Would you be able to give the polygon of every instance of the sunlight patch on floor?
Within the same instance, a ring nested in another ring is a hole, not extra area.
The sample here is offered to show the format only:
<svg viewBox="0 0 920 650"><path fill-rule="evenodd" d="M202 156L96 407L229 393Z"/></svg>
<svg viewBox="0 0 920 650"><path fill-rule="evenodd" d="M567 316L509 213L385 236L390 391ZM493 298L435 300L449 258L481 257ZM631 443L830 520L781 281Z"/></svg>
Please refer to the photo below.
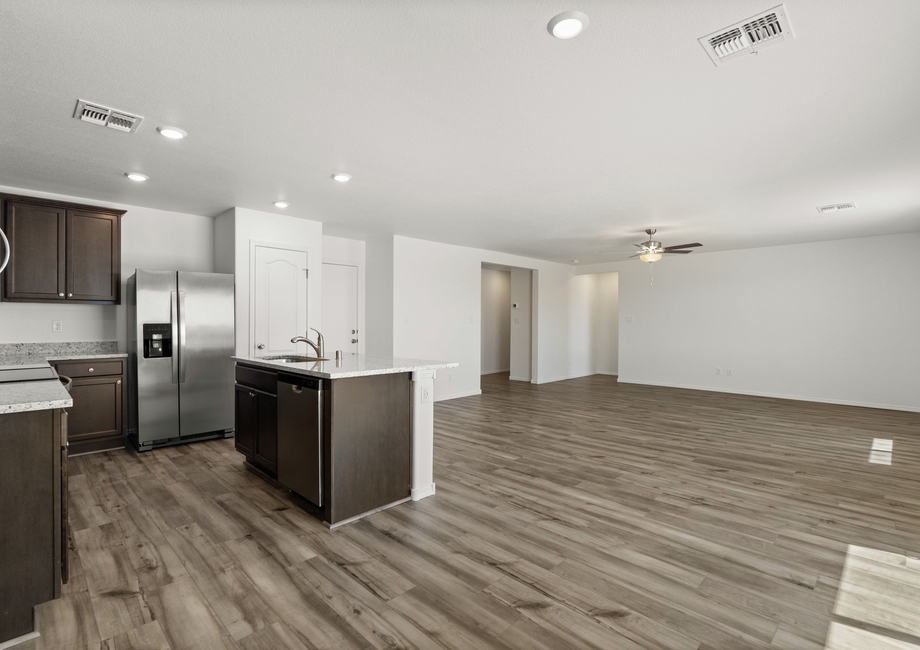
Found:
<svg viewBox="0 0 920 650"><path fill-rule="evenodd" d="M849 544L841 576L834 611L835 616L851 620L853 624L837 621L830 622L825 650L920 650L920 560L907 555ZM868 629L862 629L856 624L864 624Z"/></svg>
<svg viewBox="0 0 920 650"><path fill-rule="evenodd" d="M869 463L890 465L892 464L893 448L893 440L889 439L884 439L874 438L871 447L869 459Z"/></svg>

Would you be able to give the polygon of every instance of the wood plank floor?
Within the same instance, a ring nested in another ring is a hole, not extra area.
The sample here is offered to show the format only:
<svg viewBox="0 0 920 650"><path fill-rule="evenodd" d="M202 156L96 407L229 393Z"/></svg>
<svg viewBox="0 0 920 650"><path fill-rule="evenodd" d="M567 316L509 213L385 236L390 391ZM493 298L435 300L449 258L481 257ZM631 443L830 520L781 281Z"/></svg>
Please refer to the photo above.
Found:
<svg viewBox="0 0 920 650"><path fill-rule="evenodd" d="M285 495L246 471L228 439L136 454L115 452L72 459L72 579L62 598L39 607L40 637L21 648L125 650L451 648L750 650L905 650L920 647L920 415L615 383L612 377L597 376L536 387L497 375L483 377L483 395L436 404L436 497L398 507L332 532L291 504Z"/></svg>

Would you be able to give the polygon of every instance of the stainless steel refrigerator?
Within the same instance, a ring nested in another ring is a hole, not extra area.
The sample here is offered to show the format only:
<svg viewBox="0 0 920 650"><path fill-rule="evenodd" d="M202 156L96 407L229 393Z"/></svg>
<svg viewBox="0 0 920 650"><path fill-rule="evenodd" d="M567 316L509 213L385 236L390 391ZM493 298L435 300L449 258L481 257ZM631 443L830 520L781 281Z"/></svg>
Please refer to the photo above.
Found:
<svg viewBox="0 0 920 650"><path fill-rule="evenodd" d="M142 270L138 269L127 282L129 375L129 436L140 451L173 444L234 435L233 377L234 331L234 276L228 274Z"/></svg>

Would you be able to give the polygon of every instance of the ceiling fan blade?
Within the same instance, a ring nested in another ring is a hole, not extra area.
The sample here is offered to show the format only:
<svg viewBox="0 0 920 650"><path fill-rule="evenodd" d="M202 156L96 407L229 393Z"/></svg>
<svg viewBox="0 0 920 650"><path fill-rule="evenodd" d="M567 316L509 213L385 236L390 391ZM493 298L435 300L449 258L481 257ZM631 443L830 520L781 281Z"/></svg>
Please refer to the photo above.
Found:
<svg viewBox="0 0 920 650"><path fill-rule="evenodd" d="M645 243L641 243L643 244L634 244L632 245L638 248L645 248L647 244Z"/></svg>
<svg viewBox="0 0 920 650"><path fill-rule="evenodd" d="M627 259L637 258L635 257L640 257L641 254L634 254L636 255L632 255Z"/></svg>
<svg viewBox="0 0 920 650"><path fill-rule="evenodd" d="M667 251L678 249L700 247L703 245L700 243L690 243L686 244L666 247L662 250Z"/></svg>
<svg viewBox="0 0 920 650"><path fill-rule="evenodd" d="M694 252L691 250L669 250L665 249L661 251L659 251L663 254L688 254Z"/></svg>

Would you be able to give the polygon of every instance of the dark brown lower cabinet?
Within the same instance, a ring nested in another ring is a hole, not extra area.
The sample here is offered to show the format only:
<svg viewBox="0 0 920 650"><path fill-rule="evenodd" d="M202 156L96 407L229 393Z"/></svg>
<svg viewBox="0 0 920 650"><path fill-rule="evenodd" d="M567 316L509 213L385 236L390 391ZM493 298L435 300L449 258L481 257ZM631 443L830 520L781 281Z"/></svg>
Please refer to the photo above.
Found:
<svg viewBox="0 0 920 650"><path fill-rule="evenodd" d="M0 414L0 540L0 643L33 631L33 607L60 596L63 540L67 533L62 518L61 442L66 420L60 409Z"/></svg>
<svg viewBox="0 0 920 650"><path fill-rule="evenodd" d="M238 382L243 378L238 372L235 396L235 446L238 451L246 456L248 460L273 477L277 475L277 396L264 390ZM250 384L257 384L265 388L276 385L277 375L273 373L264 373L260 373L250 380Z"/></svg>
<svg viewBox="0 0 920 650"><path fill-rule="evenodd" d="M73 381L70 391L74 404L69 410L69 455L73 455L121 448L125 448L124 407L124 359L57 361L53 363L60 375L70 377Z"/></svg>

